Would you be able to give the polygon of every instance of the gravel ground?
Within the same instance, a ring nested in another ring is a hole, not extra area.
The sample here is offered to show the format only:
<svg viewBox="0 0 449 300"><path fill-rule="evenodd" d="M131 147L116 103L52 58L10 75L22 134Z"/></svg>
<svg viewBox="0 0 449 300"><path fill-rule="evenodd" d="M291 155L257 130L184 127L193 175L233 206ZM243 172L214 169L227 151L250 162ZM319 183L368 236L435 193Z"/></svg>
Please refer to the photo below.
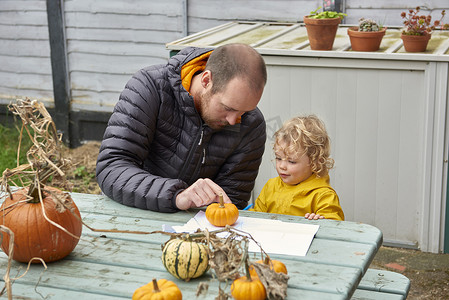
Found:
<svg viewBox="0 0 449 300"><path fill-rule="evenodd" d="M401 273L410 279L411 285L408 300L427 299L449 299L449 254L440 254L426 253L419 251L399 248L385 247L381 247L369 268L389 270Z"/></svg>

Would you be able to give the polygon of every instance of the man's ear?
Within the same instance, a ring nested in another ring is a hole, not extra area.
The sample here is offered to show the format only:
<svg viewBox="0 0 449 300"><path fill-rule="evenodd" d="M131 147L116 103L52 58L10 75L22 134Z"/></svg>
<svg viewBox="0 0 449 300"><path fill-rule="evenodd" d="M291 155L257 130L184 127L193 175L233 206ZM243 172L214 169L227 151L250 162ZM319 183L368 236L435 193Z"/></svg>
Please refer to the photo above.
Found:
<svg viewBox="0 0 449 300"><path fill-rule="evenodd" d="M201 83L203 88L206 88L212 85L212 75L210 70L205 70L201 75Z"/></svg>

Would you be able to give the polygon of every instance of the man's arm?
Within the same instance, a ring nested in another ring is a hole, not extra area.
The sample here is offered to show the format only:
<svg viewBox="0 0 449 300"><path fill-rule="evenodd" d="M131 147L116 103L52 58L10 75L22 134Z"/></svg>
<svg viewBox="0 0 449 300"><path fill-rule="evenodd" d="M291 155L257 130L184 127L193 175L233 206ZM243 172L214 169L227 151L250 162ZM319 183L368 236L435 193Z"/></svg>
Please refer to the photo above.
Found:
<svg viewBox="0 0 449 300"><path fill-rule="evenodd" d="M187 188L187 184L181 180L164 178L151 174L143 169L143 163L147 157L156 128L157 118L160 106L160 100L156 88L146 72L142 70L135 74L127 84L121 95L107 126L98 157L96 173L99 186L106 195L119 203L160 212L174 212L178 210L175 203L175 197L181 191Z"/></svg>

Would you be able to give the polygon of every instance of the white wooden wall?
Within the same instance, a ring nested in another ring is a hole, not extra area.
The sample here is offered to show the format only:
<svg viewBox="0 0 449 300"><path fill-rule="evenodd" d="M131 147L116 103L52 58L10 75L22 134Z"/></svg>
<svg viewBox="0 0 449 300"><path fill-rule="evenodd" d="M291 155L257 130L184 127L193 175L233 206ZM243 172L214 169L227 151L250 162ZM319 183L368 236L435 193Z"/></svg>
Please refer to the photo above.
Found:
<svg viewBox="0 0 449 300"><path fill-rule="evenodd" d="M165 48L165 43L182 37L182 1L176 0L153 1L89 0L80 0L72 1L66 0L64 5L67 40L67 47L72 93L72 110L112 111L120 92L133 74L144 66L166 62L169 53Z"/></svg>
<svg viewBox="0 0 449 300"><path fill-rule="evenodd" d="M351 24L357 24L360 17L371 18L385 25L403 26L402 20L400 15L403 11L407 12L409 8L414 8L420 5L421 9L420 14L431 14L434 19L439 19L441 16L441 12L444 8L448 13L449 7L449 0L432 0L428 1L416 0L375 0L377 1L369 0L346 0L346 7L345 9L348 16L344 21L344 23ZM449 18L445 18L445 22L449 22Z"/></svg>
<svg viewBox="0 0 449 300"><path fill-rule="evenodd" d="M229 22L238 20L294 22L302 21L303 16L316 9L322 1L312 0L276 0L272 1L254 0L224 0L188 0L188 10L189 20L188 18L189 34L204 30Z"/></svg>
<svg viewBox="0 0 449 300"><path fill-rule="evenodd" d="M8 103L18 98L23 98L27 97L40 100L50 107L53 103L53 86L52 82L49 39L47 21L46 0L40 0L33 1L27 0L4 1L0 1L0 103Z"/></svg>

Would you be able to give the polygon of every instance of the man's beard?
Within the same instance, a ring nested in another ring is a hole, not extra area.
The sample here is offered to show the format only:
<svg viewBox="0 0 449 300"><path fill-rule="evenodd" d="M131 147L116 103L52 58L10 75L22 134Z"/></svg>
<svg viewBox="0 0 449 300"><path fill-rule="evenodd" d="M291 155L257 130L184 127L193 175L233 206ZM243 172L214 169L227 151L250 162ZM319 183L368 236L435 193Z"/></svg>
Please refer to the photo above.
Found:
<svg viewBox="0 0 449 300"><path fill-rule="evenodd" d="M207 91L201 96L199 108L199 112L201 116L201 117L206 125L215 130L219 130L228 125L229 125L229 123L225 121L214 119L209 116L211 108L210 107L210 103L212 96L212 95L211 91Z"/></svg>

